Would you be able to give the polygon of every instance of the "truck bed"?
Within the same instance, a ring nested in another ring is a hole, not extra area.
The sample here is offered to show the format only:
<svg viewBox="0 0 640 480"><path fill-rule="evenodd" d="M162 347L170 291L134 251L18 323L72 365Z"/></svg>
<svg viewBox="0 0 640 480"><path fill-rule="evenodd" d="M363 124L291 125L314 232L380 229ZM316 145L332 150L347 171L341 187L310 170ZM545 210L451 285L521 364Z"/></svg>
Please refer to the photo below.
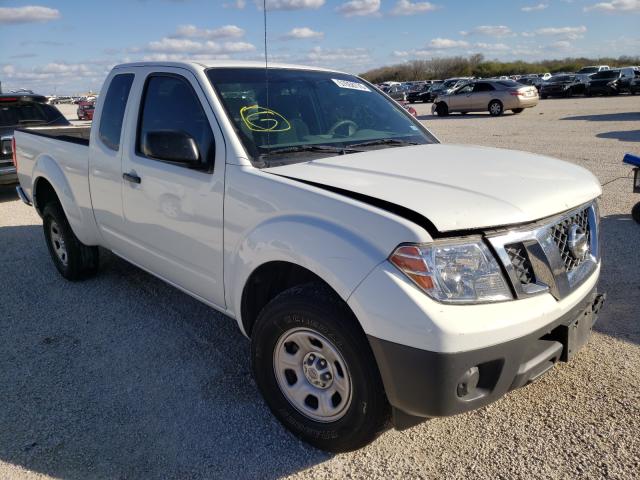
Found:
<svg viewBox="0 0 640 480"><path fill-rule="evenodd" d="M88 146L91 128L91 125L85 126L75 126L53 127L35 127L18 129L15 130L29 134L52 138L63 141Z"/></svg>

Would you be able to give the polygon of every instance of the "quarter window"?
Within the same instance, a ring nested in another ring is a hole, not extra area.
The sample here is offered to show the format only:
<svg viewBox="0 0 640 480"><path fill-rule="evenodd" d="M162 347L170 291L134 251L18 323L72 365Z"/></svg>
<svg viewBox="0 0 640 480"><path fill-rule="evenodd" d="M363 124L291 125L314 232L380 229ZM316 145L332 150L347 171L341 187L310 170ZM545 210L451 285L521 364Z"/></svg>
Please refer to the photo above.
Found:
<svg viewBox="0 0 640 480"><path fill-rule="evenodd" d="M200 154L200 162L207 165L212 166L215 152L213 135L208 119L194 90L186 79L175 75L153 75L148 78L145 90L140 118L140 124L137 145L137 150L140 155L142 151L141 142L147 133L167 131L185 133L195 140Z"/></svg>
<svg viewBox="0 0 640 480"><path fill-rule="evenodd" d="M115 151L119 150L122 126L125 110L134 76L133 74L120 74L113 77L109 86L104 102L100 121L99 134L100 140L109 148Z"/></svg>

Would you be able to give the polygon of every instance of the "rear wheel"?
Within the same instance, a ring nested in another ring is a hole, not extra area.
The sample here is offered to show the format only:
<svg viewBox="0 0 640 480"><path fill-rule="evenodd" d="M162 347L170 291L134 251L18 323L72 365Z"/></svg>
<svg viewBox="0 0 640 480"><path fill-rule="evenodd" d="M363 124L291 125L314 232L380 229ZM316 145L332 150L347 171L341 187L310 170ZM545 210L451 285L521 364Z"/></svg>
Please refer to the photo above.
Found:
<svg viewBox="0 0 640 480"><path fill-rule="evenodd" d="M98 248L87 246L81 243L73 232L60 205L56 203L48 203L43 210L43 225L45 238L50 255L57 269L64 278L74 281L97 273L99 263L99 257Z"/></svg>
<svg viewBox="0 0 640 480"><path fill-rule="evenodd" d="M491 116L501 116L503 113L503 107L502 103L498 100L494 100L489 103L488 108L489 112Z"/></svg>
<svg viewBox="0 0 640 480"><path fill-rule="evenodd" d="M385 429L390 414L376 362L367 340L356 320L340 298L322 284L311 283L287 290L271 301L260 314L252 333L252 365L257 384L273 414L291 431L303 440L320 449L336 452L348 451L360 448L371 442Z"/></svg>
<svg viewBox="0 0 640 480"><path fill-rule="evenodd" d="M523 112L524 110L524 108L515 108L517 109L512 109L512 112L515 114L519 114Z"/></svg>

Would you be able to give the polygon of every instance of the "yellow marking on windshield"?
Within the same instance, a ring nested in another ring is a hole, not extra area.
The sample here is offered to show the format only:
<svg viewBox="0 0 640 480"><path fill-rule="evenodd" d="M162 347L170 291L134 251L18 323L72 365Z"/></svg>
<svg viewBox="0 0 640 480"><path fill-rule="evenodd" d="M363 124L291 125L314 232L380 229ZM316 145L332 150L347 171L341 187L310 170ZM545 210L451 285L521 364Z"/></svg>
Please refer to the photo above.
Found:
<svg viewBox="0 0 640 480"><path fill-rule="evenodd" d="M290 130L291 126L288 120L279 113L268 108L255 105L242 107L240 110L241 117L246 126L252 131L263 132L282 132Z"/></svg>

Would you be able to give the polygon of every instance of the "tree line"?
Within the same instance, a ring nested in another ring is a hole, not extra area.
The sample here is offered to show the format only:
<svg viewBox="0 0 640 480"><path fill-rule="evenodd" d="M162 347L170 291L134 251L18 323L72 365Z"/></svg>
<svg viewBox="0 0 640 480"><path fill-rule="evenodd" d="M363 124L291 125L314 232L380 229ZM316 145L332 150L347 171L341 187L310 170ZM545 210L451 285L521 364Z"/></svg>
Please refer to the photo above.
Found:
<svg viewBox="0 0 640 480"><path fill-rule="evenodd" d="M406 81L440 79L455 77L480 77L484 78L508 75L542 73L574 72L587 65L607 65L611 67L634 66L640 65L640 56L621 56L617 58L569 58L553 60L544 60L536 62L528 62L521 60L506 62L495 60L486 60L482 54L477 54L467 57L460 56L437 58L433 58L429 60L412 60L399 64L375 68L360 75L373 83L380 83L386 81Z"/></svg>

